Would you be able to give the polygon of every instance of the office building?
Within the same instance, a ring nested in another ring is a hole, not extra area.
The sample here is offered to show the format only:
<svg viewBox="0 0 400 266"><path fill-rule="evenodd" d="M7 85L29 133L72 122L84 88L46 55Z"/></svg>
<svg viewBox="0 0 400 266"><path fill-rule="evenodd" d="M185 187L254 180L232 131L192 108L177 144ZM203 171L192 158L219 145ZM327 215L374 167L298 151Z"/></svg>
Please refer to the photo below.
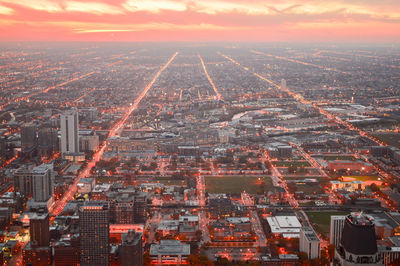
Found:
<svg viewBox="0 0 400 266"><path fill-rule="evenodd" d="M80 208L79 215L80 248L81 251L80 256L80 261L81 265L109 266L109 210L108 203L104 201L88 201Z"/></svg>
<svg viewBox="0 0 400 266"><path fill-rule="evenodd" d="M49 164L43 164L36 167L27 165L23 166L17 170L14 174L14 187L16 191L20 192L23 196L28 197L32 197L35 201L39 202L43 202L47 201L52 198L53 192L53 177L54 179L53 165Z"/></svg>
<svg viewBox="0 0 400 266"><path fill-rule="evenodd" d="M310 259L320 258L320 240L317 235L311 227L302 227L300 231L300 235L299 246L300 252L303 252L307 254L309 260Z"/></svg>
<svg viewBox="0 0 400 266"><path fill-rule="evenodd" d="M120 253L122 266L126 266L130 265L135 266L141 266L143 265L143 261L142 238L142 233L136 232L133 230L129 230L128 233L123 234L122 237L122 243Z"/></svg>
<svg viewBox="0 0 400 266"><path fill-rule="evenodd" d="M187 259L190 254L190 245L182 243L178 240L161 240L159 244L152 244L150 248L150 256L152 263L157 265L166 264L187 264Z"/></svg>
<svg viewBox="0 0 400 266"><path fill-rule="evenodd" d="M362 214L352 214L345 217L340 243L335 252L334 265L352 266L359 265L383 265L381 255L378 250L374 224L373 220L369 217Z"/></svg>
<svg viewBox="0 0 400 266"><path fill-rule="evenodd" d="M61 150L63 157L67 154L75 154L79 153L79 139L78 135L79 123L78 113L77 109L72 109L68 111L61 115L60 119L61 135Z"/></svg>
<svg viewBox="0 0 400 266"><path fill-rule="evenodd" d="M344 224L346 216L331 216L330 225L330 244L334 245L336 248L339 245L341 237Z"/></svg>
<svg viewBox="0 0 400 266"><path fill-rule="evenodd" d="M72 235L63 235L59 241L55 242L54 247L54 265L56 266L75 265L79 265L80 261L80 243L79 234Z"/></svg>
<svg viewBox="0 0 400 266"><path fill-rule="evenodd" d="M30 218L30 241L32 246L35 247L48 247L50 243L49 221L49 214L47 213L34 213Z"/></svg>
<svg viewBox="0 0 400 266"><path fill-rule="evenodd" d="M22 251L22 254L23 260L21 265L29 265L42 266L46 266L51 265L51 256L52 258L51 250L49 246L41 247L36 247L31 243L33 242L28 242L25 246Z"/></svg>

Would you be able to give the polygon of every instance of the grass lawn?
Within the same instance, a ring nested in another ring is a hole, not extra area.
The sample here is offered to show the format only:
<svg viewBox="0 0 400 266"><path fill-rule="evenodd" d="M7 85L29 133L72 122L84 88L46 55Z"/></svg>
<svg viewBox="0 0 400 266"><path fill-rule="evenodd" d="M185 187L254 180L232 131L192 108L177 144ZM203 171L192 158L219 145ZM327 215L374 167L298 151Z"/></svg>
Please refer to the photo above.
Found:
<svg viewBox="0 0 400 266"><path fill-rule="evenodd" d="M275 167L288 167L292 166L301 167L301 166L305 167L309 167L311 166L309 162L305 161L274 161L272 162Z"/></svg>
<svg viewBox="0 0 400 266"><path fill-rule="evenodd" d="M172 179L169 177L155 177L154 180L154 182L158 182L163 184L166 185L184 185L186 184L185 180L180 180Z"/></svg>
<svg viewBox="0 0 400 266"><path fill-rule="evenodd" d="M347 160L345 161L349 160L352 161L357 159L353 156L349 155L326 155L328 156L324 156L324 160L328 161L329 160Z"/></svg>
<svg viewBox="0 0 400 266"><path fill-rule="evenodd" d="M330 227L330 217L336 215L346 215L350 213L348 212L334 211L307 211L306 213L312 223L315 224L315 229L322 235L326 237L329 237Z"/></svg>
<svg viewBox="0 0 400 266"><path fill-rule="evenodd" d="M391 145L400 148L400 133L373 133L372 135L383 142L389 145Z"/></svg>
<svg viewBox="0 0 400 266"><path fill-rule="evenodd" d="M218 193L235 194L239 194L243 191L253 194L262 194L263 191L267 191L271 190L272 186L272 182L270 177L263 177L239 175L240 176L205 176L206 190L209 193ZM264 178L264 189L261 188L261 182ZM261 180L257 179L261 178Z"/></svg>

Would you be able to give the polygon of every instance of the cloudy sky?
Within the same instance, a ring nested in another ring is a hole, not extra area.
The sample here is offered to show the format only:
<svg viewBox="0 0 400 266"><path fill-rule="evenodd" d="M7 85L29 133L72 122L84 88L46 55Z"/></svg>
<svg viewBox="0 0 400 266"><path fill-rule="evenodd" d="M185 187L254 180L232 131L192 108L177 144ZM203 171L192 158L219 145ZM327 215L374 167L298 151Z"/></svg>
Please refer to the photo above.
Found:
<svg viewBox="0 0 400 266"><path fill-rule="evenodd" d="M0 36L2 41L292 41L359 41L400 42L400 0L235 0L69 0L0 0Z"/></svg>

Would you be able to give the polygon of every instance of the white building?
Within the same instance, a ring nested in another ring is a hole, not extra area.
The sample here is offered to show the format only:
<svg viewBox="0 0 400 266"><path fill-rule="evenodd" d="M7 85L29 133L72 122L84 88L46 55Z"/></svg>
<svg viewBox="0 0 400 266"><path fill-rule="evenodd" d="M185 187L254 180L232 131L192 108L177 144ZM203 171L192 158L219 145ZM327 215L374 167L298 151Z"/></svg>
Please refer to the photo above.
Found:
<svg viewBox="0 0 400 266"><path fill-rule="evenodd" d="M267 221L271 230L271 233L285 237L298 238L301 226L301 225L299 221L296 216L273 216L271 217L267 217Z"/></svg>
<svg viewBox="0 0 400 266"><path fill-rule="evenodd" d="M311 227L302 227L300 231L299 250L306 253L308 257L308 259L311 259L320 258L320 240L317 235Z"/></svg>
<svg viewBox="0 0 400 266"><path fill-rule="evenodd" d="M80 178L77 184L77 192L82 194L91 193L96 184L95 183L95 179L93 178Z"/></svg>
<svg viewBox="0 0 400 266"><path fill-rule="evenodd" d="M330 244L334 245L336 248L339 245L341 237L344 224L346 216L331 216L330 225Z"/></svg>
<svg viewBox="0 0 400 266"><path fill-rule="evenodd" d="M182 243L178 240L161 240L159 244L152 244L150 248L150 256L153 264L157 265L170 264L178 265L183 264L187 264L187 258L190 254L190 245Z"/></svg>
<svg viewBox="0 0 400 266"><path fill-rule="evenodd" d="M76 108L67 111L61 115L60 119L61 129L61 151L63 156L66 154L74 154L79 153L79 140L78 131L79 125L78 112Z"/></svg>

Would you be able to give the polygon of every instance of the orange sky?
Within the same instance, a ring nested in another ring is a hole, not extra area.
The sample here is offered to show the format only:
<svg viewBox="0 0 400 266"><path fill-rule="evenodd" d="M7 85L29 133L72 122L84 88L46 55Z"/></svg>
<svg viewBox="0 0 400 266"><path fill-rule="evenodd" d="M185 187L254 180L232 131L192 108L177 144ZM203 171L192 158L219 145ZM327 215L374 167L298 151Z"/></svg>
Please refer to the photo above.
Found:
<svg viewBox="0 0 400 266"><path fill-rule="evenodd" d="M400 42L400 0L233 0L90 0L0 0L0 36L2 41L300 41L365 41Z"/></svg>

